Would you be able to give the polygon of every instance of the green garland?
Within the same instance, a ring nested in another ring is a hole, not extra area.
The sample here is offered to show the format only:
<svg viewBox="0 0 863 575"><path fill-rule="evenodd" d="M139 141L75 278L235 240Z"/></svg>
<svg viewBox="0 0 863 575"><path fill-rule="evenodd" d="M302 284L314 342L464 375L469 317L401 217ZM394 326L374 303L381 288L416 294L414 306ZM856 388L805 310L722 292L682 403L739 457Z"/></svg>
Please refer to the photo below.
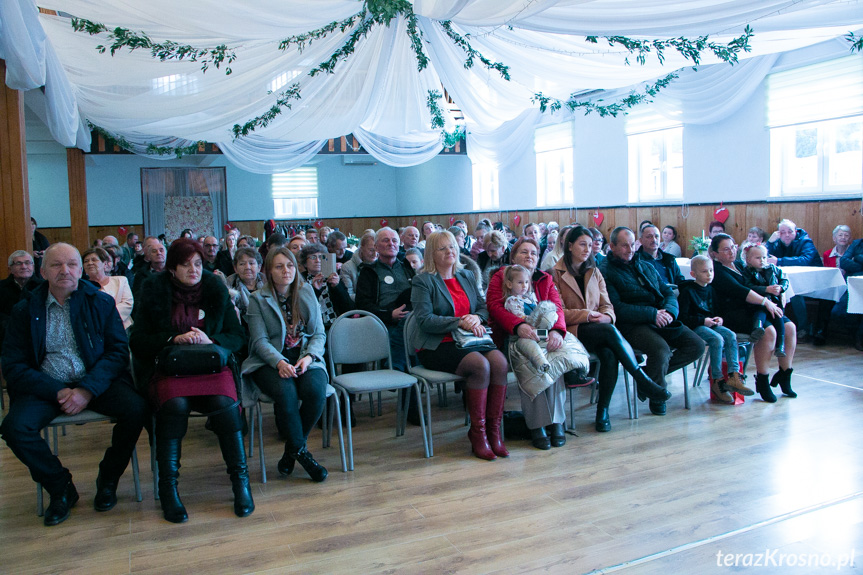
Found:
<svg viewBox="0 0 863 575"><path fill-rule="evenodd" d="M440 25L446 33L448 37L468 55L464 63L465 70L473 67L475 57L487 68L498 71L503 79L508 81L510 80L509 67L499 62L492 62L472 47L465 38L454 31L450 21L442 21Z"/></svg>
<svg viewBox="0 0 863 575"><path fill-rule="evenodd" d="M174 147L166 146L159 146L149 143L146 148L146 154L163 156L168 155L175 155L177 159L190 155L196 155L199 146L207 144L203 141L197 141L190 145ZM90 129L105 137L108 142L112 142L118 146L132 153L136 153L135 147L122 136L114 134L88 121L87 124Z"/></svg>
<svg viewBox="0 0 863 575"><path fill-rule="evenodd" d="M290 100L299 100L301 97L299 84L295 83L286 90L281 93L275 103L267 112L248 121L243 125L235 124L232 129L234 138L247 135L254 131L257 126L265 127L282 112L283 109L290 109L292 105Z"/></svg>
<svg viewBox="0 0 863 575"><path fill-rule="evenodd" d="M72 29L78 32L85 32L92 36L106 32L112 43L109 47L100 43L96 48L100 53L105 53L109 48L112 56L119 50L125 47L132 51L139 49L149 49L152 56L163 62L170 60L181 61L185 59L202 64L201 70L205 73L211 64L218 69L224 63L231 64L236 58L234 51L228 49L226 45L222 44L213 48L197 48L190 45L183 45L170 41L155 43L144 33L135 33L126 28L116 27L112 30L103 24L84 19L72 18ZM225 74L230 75L232 71L230 67L226 65Z"/></svg>
<svg viewBox="0 0 863 575"><path fill-rule="evenodd" d="M538 104L542 113L548 111L553 114L564 107L573 112L579 109L583 109L585 115L595 112L601 117L615 117L639 104L650 102L652 98L658 94L660 90L668 86L672 81L678 77L676 73L671 73L651 84L646 86L642 92L632 92L627 96L616 102L609 104L602 104L603 100L592 101L588 100L579 100L574 93L564 102L558 99L546 96L541 93L537 93L531 98L532 102Z"/></svg>
<svg viewBox="0 0 863 575"><path fill-rule="evenodd" d="M850 51L853 53L856 52L863 52L863 36L857 37L854 32L850 32L844 37L851 45Z"/></svg>
<svg viewBox="0 0 863 575"><path fill-rule="evenodd" d="M464 126L458 125L454 131L450 132L443 130L445 126L445 119L442 110L438 104L438 100L442 99L443 95L438 90L428 90L427 105L432 117L431 124L431 129L440 129L442 142L445 148L453 148L465 135L465 130Z"/></svg>
<svg viewBox="0 0 863 575"><path fill-rule="evenodd" d="M749 52L751 48L749 41L754 34L751 28L748 24L744 29L744 34L726 44L709 42L707 36L702 36L694 40L681 37L665 40L635 40L621 36L609 36L603 37L610 46L621 45L631 53L637 53L636 59L639 64L645 65L648 54L654 51L660 64L664 63L666 49L672 48L696 65L700 64L701 53L709 49L716 57L725 62L733 64L738 62L738 53L742 51ZM589 36L585 39L591 43L598 43L598 36ZM629 64L628 57L625 64Z"/></svg>

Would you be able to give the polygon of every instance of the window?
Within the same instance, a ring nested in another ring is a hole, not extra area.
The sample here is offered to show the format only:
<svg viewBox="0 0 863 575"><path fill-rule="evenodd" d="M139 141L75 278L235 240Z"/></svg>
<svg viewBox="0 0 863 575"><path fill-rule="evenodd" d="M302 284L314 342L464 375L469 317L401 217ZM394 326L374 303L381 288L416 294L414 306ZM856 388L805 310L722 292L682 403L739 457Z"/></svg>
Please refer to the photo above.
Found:
<svg viewBox="0 0 863 575"><path fill-rule="evenodd" d="M317 178L317 166L297 168L288 172L276 173L272 175L272 195L274 203L275 218L317 218L318 183Z"/></svg>
<svg viewBox="0 0 863 575"><path fill-rule="evenodd" d="M488 163L474 163L472 166L473 190L473 210L479 210L498 209L499 205L499 190L498 169L496 164Z"/></svg>
<svg viewBox="0 0 863 575"><path fill-rule="evenodd" d="M768 108L768 124L771 150L770 195L776 197L782 196L857 193L863 188L863 60L856 55L771 74L767 80Z"/></svg>
<svg viewBox="0 0 863 575"><path fill-rule="evenodd" d="M683 153L682 142L683 126L660 130L628 135L628 156L629 202L637 202L672 200L683 199Z"/></svg>
<svg viewBox="0 0 863 575"><path fill-rule="evenodd" d="M537 187L537 207L572 205L574 201L573 188L573 122L561 123L536 129L534 146L536 155Z"/></svg>

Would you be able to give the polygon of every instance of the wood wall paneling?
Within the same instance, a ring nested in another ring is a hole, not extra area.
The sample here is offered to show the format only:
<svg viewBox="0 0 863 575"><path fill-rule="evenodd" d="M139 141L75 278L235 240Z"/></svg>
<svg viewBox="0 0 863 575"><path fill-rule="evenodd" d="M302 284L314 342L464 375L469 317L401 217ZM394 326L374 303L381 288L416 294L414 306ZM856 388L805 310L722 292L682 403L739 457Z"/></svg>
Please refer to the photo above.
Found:
<svg viewBox="0 0 863 575"><path fill-rule="evenodd" d="M88 216L86 177L86 171L83 151L76 148L67 148L67 162L70 208L70 215L72 243L82 252L90 246L90 234Z"/></svg>

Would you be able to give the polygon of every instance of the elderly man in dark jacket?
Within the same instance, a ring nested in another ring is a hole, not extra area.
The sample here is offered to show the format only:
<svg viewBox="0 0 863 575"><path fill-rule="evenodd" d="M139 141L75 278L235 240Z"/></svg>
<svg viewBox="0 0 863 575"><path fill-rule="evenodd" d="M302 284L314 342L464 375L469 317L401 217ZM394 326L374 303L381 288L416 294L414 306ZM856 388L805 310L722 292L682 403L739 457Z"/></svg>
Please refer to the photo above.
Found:
<svg viewBox="0 0 863 575"><path fill-rule="evenodd" d="M9 255L8 262L10 275L0 282L0 348L1 348L12 309L19 301L25 297L25 293L34 290L42 281L34 272L34 260L29 252L22 250L18 250Z"/></svg>
<svg viewBox="0 0 863 575"><path fill-rule="evenodd" d="M677 299L670 286L663 281L651 265L634 256L635 234L627 227L617 227L611 234L611 252L601 268L611 302L614 306L618 329L631 345L647 355L647 363L644 370L651 379L662 386L666 375L695 361L704 353L705 347L702 339L676 319L678 314ZM663 415L667 412L665 403L651 400L649 406L652 414Z"/></svg>
<svg viewBox="0 0 863 575"><path fill-rule="evenodd" d="M2 354L3 371L8 383L11 405L0 429L3 438L15 454L29 469L33 480L41 484L50 494L51 502L43 517L45 525L55 525L66 520L79 497L70 473L53 454L39 432L58 415L76 415L86 409L116 418L112 442L100 464L94 507L97 511L108 511L115 505L117 484L127 466L141 431L149 415L146 401L132 389L128 368L129 362L128 340L113 299L82 279L81 256L73 246L59 242L50 246L44 254L42 272L47 281L30 293L26 301L19 302L13 310Z"/></svg>
<svg viewBox="0 0 863 575"><path fill-rule="evenodd" d="M823 263L818 251L808 233L790 220L784 219L778 223L778 231L774 233L766 244L769 255L768 262L780 266L808 266L821 267ZM818 312L814 322L814 334L810 330L809 335L814 335L813 340L816 345L823 345L826 341L825 333L834 302L826 300L819 300ZM807 335L806 331L811 329L803 296L793 296L789 303L795 322L798 327L798 340L805 339Z"/></svg>

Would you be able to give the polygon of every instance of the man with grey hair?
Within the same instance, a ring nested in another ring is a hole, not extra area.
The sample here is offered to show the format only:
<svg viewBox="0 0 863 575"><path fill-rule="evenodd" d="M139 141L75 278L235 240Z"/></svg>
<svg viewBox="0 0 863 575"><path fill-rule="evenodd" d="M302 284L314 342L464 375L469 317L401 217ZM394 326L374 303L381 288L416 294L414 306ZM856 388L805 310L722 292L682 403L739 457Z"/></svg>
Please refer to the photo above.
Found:
<svg viewBox="0 0 863 575"><path fill-rule="evenodd" d="M133 390L130 377L128 340L113 298L82 279L81 256L74 246L56 242L45 251L42 268L45 281L13 308L2 356L3 371L8 383L11 406L0 427L0 433L12 451L28 468L34 481L42 485L50 494L50 504L44 515L44 525L56 525L66 520L79 497L70 474L40 435L41 430L59 415L75 415L87 409L116 419L112 442L99 466L94 503L95 511L109 511L117 502L117 485L128 464L143 426L150 416L146 400Z"/></svg>
<svg viewBox="0 0 863 575"><path fill-rule="evenodd" d="M792 221L788 219L782 219L777 226L777 231L772 234L766 245L769 256L767 262L781 267L796 266L807 266L822 267L822 260L813 241L804 229L800 228ZM809 341L811 336L815 345L823 345L826 341L825 332L829 318L829 309L826 304L819 303L819 310L814 321L815 327L810 326L804 296L793 296L789 302L792 314L798 329L798 341Z"/></svg>
<svg viewBox="0 0 863 575"><path fill-rule="evenodd" d="M674 256L663 251L660 247L660 241L661 237L658 227L652 224L648 224L642 228L640 241L641 245L637 251L638 257L650 265L654 267L661 279L667 284L680 285L685 279L682 274Z"/></svg>
<svg viewBox="0 0 863 575"><path fill-rule="evenodd" d="M406 226L401 235L401 241L402 245L398 252L397 257L400 260L404 260L406 250L413 248L418 248L420 238L420 232L415 226ZM422 252L422 248L419 248Z"/></svg>
<svg viewBox="0 0 863 575"><path fill-rule="evenodd" d="M133 297L137 302L139 291L148 278L157 273L164 271L166 258L166 247L159 239L153 236L148 236L144 242L144 265L136 269L132 287Z"/></svg>
<svg viewBox="0 0 863 575"><path fill-rule="evenodd" d="M24 297L25 293L31 291L43 281L35 275L34 260L29 252L22 250L16 250L8 257L9 276L0 282L0 347L1 349L12 308Z"/></svg>

